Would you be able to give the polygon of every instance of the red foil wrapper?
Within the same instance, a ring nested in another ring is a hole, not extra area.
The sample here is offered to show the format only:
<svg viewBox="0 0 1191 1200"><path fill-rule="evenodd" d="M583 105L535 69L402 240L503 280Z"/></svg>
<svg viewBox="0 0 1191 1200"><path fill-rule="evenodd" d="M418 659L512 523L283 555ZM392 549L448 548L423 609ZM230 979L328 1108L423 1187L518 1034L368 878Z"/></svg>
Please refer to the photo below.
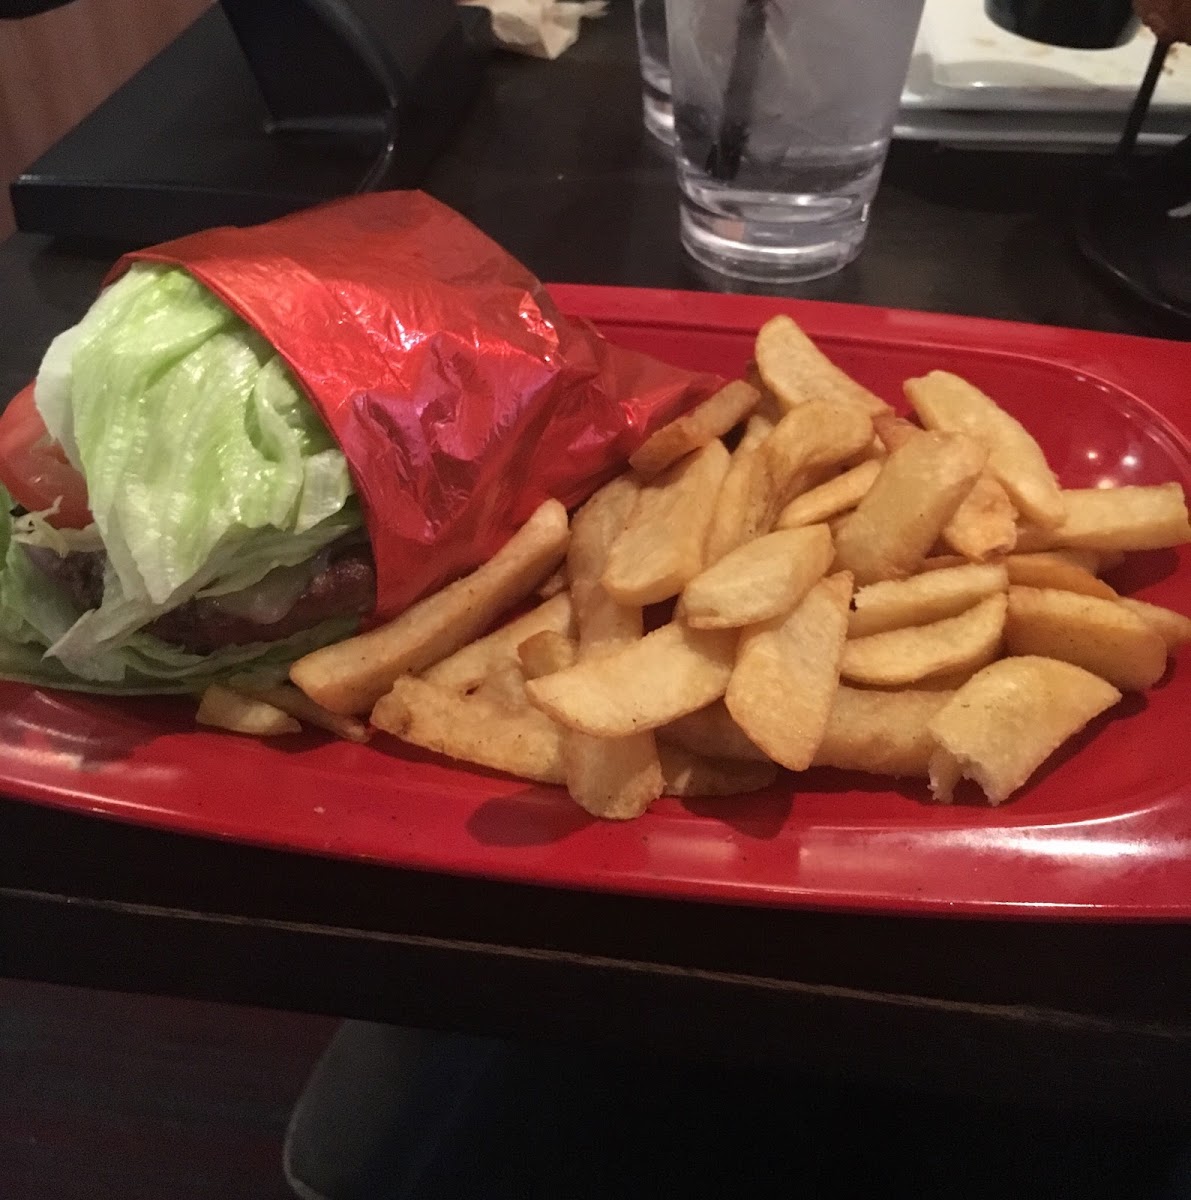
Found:
<svg viewBox="0 0 1191 1200"><path fill-rule="evenodd" d="M419 596L478 565L493 554L542 501L553 496L571 508L591 494L651 432L709 394L719 380L678 369L606 342L588 323L561 315L537 279L463 217L419 191L358 196L252 228L217 228L131 254L117 263L112 278L136 258L182 266L262 334L288 363L346 455L361 502L377 566L377 619L394 616Z"/></svg>

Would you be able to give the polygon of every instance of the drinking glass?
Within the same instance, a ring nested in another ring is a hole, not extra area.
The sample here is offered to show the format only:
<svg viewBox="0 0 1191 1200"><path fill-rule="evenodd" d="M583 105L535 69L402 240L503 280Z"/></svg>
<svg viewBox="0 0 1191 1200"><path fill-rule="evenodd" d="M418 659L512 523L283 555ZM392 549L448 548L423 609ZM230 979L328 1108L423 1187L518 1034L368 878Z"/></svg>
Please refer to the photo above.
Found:
<svg viewBox="0 0 1191 1200"><path fill-rule="evenodd" d="M703 265L733 277L776 283L812 279L838 270L859 254L884 163L924 0L668 0L670 71L675 124L675 154L681 193L681 237L686 250Z"/></svg>
<svg viewBox="0 0 1191 1200"><path fill-rule="evenodd" d="M665 0L634 0L636 27L642 83L643 116L646 128L664 144L673 144L674 134Z"/></svg>

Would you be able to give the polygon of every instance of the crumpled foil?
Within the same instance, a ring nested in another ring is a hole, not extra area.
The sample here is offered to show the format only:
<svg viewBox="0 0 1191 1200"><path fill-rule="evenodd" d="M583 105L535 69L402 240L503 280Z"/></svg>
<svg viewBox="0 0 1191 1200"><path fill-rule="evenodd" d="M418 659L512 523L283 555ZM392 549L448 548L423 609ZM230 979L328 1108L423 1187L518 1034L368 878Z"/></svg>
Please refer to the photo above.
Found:
<svg viewBox="0 0 1191 1200"><path fill-rule="evenodd" d="M128 255L115 266L109 280L137 259L180 265L264 336L286 360L346 455L361 503L378 573L376 619L390 618L421 596L488 559L543 500L553 497L573 508L618 470L650 433L708 395L719 381L610 344L586 322L561 315L539 280L465 218L421 192L387 192L349 198L252 228L215 228Z"/></svg>

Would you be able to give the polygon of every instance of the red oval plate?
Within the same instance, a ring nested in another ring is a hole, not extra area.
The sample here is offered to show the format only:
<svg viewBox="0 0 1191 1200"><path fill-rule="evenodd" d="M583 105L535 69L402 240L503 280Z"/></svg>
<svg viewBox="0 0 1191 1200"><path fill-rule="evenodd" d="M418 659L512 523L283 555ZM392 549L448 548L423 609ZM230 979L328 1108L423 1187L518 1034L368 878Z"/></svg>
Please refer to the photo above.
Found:
<svg viewBox="0 0 1191 1200"><path fill-rule="evenodd" d="M1191 671L1187 653L1145 700L1129 699L1046 766L1017 798L1000 808L930 805L924 788L828 770L784 777L771 791L740 799L659 802L644 818L624 825L592 821L558 790L464 769L381 737L358 747L312 735L270 743L194 728L189 704L156 700L116 701L0 684L0 791L9 796L188 833L413 868L523 882L725 902L910 913L960 913L1003 917L1180 920L1191 915ZM1191 492L1191 346L1177 343L917 313L752 297L561 286L552 289L563 310L590 318L612 339L689 367L740 374L759 324L774 312L788 311L847 369L880 395L899 401L902 379L936 367L958 371L992 394L1037 436L1065 486L1178 481ZM1137 556L1112 582L1147 599L1191 612L1191 554L1185 549Z"/></svg>

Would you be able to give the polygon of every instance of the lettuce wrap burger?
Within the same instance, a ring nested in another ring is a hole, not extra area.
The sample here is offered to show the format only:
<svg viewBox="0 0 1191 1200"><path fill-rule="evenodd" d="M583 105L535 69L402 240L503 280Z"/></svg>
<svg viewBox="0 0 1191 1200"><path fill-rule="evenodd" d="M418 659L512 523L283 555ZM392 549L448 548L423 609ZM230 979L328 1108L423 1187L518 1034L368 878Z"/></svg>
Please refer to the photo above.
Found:
<svg viewBox="0 0 1191 1200"><path fill-rule="evenodd" d="M545 497L578 504L654 429L706 395L715 382L611 346L584 323L564 318L533 276L464 219L419 192L362 196L251 229L215 229L123 259L87 315L50 344L34 384L14 398L0 420L0 475L8 519L0 519L0 678L118 693L191 691L242 670L279 677L298 656L385 617L490 556Z"/></svg>

